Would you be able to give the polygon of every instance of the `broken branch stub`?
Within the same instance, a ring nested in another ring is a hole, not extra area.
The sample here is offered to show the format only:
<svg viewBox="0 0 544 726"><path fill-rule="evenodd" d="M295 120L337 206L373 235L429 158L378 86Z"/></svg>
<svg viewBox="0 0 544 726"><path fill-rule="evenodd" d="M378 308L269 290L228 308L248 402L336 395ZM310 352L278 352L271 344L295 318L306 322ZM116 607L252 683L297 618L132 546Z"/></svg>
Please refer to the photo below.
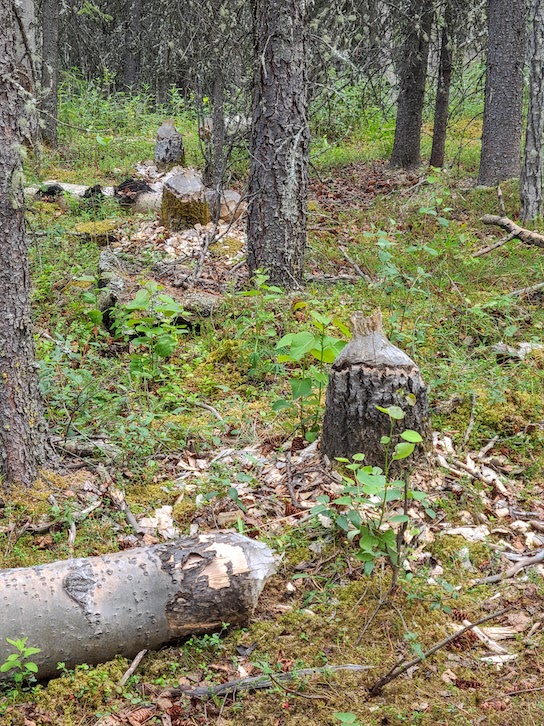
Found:
<svg viewBox="0 0 544 726"><path fill-rule="evenodd" d="M399 406L405 413L404 420L395 421L392 445L398 442L400 432L408 429L415 430L422 436L424 443L430 439L429 412L427 390L416 365L409 356L392 344L382 332L382 312L366 317L360 312L354 313L351 319L353 337L333 364L329 376L321 449L324 454L332 460L337 457L351 458L354 454L363 453L365 464L385 468L385 447L380 442L383 436L391 436L391 421L388 415L376 407ZM423 454L425 446L418 445L409 461ZM397 471L403 462L394 462Z"/></svg>
<svg viewBox="0 0 544 726"><path fill-rule="evenodd" d="M4 662L11 650L5 639L27 637L27 645L42 650L31 658L38 665L38 678L55 676L58 662L64 662L69 669L80 663L96 664L120 655L132 658L143 649L155 649L174 639L220 629L223 623L239 625L250 617L266 581L275 572L275 558L266 545L238 534L225 532L184 538L175 542L82 559L72 559L34 567L0 571L0 601L2 605L0 624L0 662Z"/></svg>

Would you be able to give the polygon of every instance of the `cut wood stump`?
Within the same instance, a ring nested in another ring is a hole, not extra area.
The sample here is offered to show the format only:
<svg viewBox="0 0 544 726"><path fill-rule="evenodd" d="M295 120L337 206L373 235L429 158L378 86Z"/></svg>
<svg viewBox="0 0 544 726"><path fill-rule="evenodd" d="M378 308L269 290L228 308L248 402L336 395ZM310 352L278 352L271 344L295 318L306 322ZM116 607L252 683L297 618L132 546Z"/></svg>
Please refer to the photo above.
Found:
<svg viewBox="0 0 544 726"><path fill-rule="evenodd" d="M185 166L186 160L182 137L178 130L175 127L173 121L169 119L164 122L158 129L154 153L154 160L160 170L168 170L176 165Z"/></svg>
<svg viewBox="0 0 544 726"><path fill-rule="evenodd" d="M81 559L72 559L34 567L0 571L0 600L2 604L0 623L0 664L13 650L5 638L27 638L27 646L42 649L30 659L38 665L38 678L55 676L58 662L64 662L69 669L80 663L96 664L120 655L131 658L143 649L156 649L174 639L221 629L224 623L239 625L249 620L266 580L275 570L274 556L266 545L238 534L225 532L184 538L171 543L127 550L119 553Z"/></svg>
<svg viewBox="0 0 544 726"><path fill-rule="evenodd" d="M395 422L392 441L392 447L398 440L398 434L407 429L416 430L427 443L430 439L429 412L427 391L418 368L409 356L389 342L382 331L382 315L379 311L368 318L358 311L351 318L353 338L331 367L327 391L321 450L331 460L337 457L350 458L359 453L364 454L364 463L385 469L386 461L384 445L380 443L382 437L391 435L391 421L388 414L381 412L377 407L387 408L392 405L401 408L405 413L404 420ZM419 445L409 460L410 464L424 453L425 446ZM397 473L404 462L394 462Z"/></svg>
<svg viewBox="0 0 544 726"><path fill-rule="evenodd" d="M206 225L210 220L210 214L208 202L206 198L206 189L199 174L193 170L187 169L175 168L167 176L164 181L160 216L164 226L173 231L177 231L190 228L196 224Z"/></svg>

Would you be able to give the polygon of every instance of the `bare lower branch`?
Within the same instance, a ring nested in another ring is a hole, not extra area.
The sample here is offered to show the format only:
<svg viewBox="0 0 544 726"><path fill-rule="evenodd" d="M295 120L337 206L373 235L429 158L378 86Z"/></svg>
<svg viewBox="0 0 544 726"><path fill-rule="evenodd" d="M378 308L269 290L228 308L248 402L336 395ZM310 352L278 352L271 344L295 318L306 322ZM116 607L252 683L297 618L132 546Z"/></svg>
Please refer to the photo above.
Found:
<svg viewBox="0 0 544 726"><path fill-rule="evenodd" d="M538 246L544 248L544 235L538 233L524 228L518 225L507 217L494 215L485 215L481 217L481 221L485 224L490 225L496 225L526 244Z"/></svg>

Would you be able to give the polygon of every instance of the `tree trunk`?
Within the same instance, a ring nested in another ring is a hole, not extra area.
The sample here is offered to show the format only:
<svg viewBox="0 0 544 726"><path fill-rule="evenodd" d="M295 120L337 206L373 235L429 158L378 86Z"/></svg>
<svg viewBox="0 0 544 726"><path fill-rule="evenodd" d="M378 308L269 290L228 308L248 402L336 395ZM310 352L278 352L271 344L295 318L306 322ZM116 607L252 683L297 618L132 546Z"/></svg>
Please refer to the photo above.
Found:
<svg viewBox="0 0 544 726"><path fill-rule="evenodd" d="M221 71L216 69L213 85L212 100L212 113L209 139L206 139L205 150L206 161L203 176L205 185L214 189L218 197L223 186L224 167L225 127L224 102L224 79Z"/></svg>
<svg viewBox="0 0 544 726"><path fill-rule="evenodd" d="M433 18L433 3L429 0L411 0L407 15L409 20L404 20L402 53L399 74L399 89L394 142L390 163L393 168L413 169L421 164L420 144L429 46L429 40Z"/></svg>
<svg viewBox="0 0 544 726"><path fill-rule="evenodd" d="M521 220L526 222L542 216L542 203L543 167L542 161L544 126L544 4L539 0L531 0L530 16L531 28L529 38L530 77L529 88L529 101L523 169L521 175L520 193L521 199Z"/></svg>
<svg viewBox="0 0 544 726"><path fill-rule="evenodd" d="M0 323L0 471L7 482L30 483L36 476L38 467L46 463L50 453L39 391L31 324L30 297L30 280L27 255L28 245L25 229L20 127L27 98L16 82L17 72L15 61L15 33L16 21L12 0L0 0L0 126L0 295L3 301Z"/></svg>
<svg viewBox="0 0 544 726"><path fill-rule="evenodd" d="M271 282L290 289L302 281L304 253L306 244L307 192L308 184L307 173L309 138L307 118L306 51L306 0L254 0L255 44L255 69L249 188L248 231L248 261L250 272L262 269L268 273Z"/></svg>
<svg viewBox="0 0 544 726"><path fill-rule="evenodd" d="M51 146L56 147L58 139L57 130L58 101L59 63L59 0L43 0L42 5L42 73L41 90L44 95L40 104L40 109L44 112L41 121L41 130L42 138Z"/></svg>
<svg viewBox="0 0 544 726"><path fill-rule="evenodd" d="M364 454L364 464L379 467L385 471L390 459L386 454L386 447L381 443L382 436L391 437L391 421L389 416L376 407L397 406L405 412L400 431L393 431L391 446L399 442L398 433L408 429L417 431L427 443L430 438L429 413L426 387L415 363L403 352L391 344L382 332L382 316L379 312L367 318L361 313L355 313L352 317L353 337L332 366L326 396L326 405L321 446L322 452L332 460L337 457L351 458L355 454ZM419 447L419 451L423 453L425 447Z"/></svg>
<svg viewBox="0 0 544 726"><path fill-rule="evenodd" d="M38 678L55 676L57 662L64 662L69 669L83 662L93 664L106 661L119 654L131 658L142 649L155 649L176 638L221 629L223 624L240 625L250 617L266 581L275 570L274 556L265 544L235 533L218 533L186 538L167 544L131 549L118 553L82 559L72 559L34 567L0 571L0 599L2 603L2 617L0 621L0 664L7 654L6 638L26 637L28 646L40 648L41 652L30 659L38 665Z"/></svg>
<svg viewBox="0 0 544 726"><path fill-rule="evenodd" d="M440 168L444 167L446 138L449 107L449 100L453 60L452 10L448 1L444 13L444 25L442 30L437 90L435 105L432 149L429 163L431 167Z"/></svg>
<svg viewBox="0 0 544 726"><path fill-rule="evenodd" d="M127 0L126 5L126 15L125 19L126 25L125 45L124 54L124 85L128 88L134 88L138 85L140 66L140 61L141 49L140 49L142 30L141 20L143 5L143 0Z"/></svg>
<svg viewBox="0 0 544 726"><path fill-rule="evenodd" d="M488 0L488 42L482 144L478 181L482 185L494 185L508 179L520 176L520 142L522 126L522 101L525 29L525 0Z"/></svg>

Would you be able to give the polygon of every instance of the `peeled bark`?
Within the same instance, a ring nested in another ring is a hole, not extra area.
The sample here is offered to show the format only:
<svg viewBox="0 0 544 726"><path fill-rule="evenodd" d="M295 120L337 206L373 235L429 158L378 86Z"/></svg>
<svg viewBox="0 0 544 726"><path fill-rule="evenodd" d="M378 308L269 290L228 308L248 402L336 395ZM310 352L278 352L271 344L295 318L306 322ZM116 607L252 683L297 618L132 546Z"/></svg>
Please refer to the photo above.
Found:
<svg viewBox="0 0 544 726"><path fill-rule="evenodd" d="M220 629L224 623L239 625L249 620L267 578L275 571L274 556L266 545L235 533L218 533L186 538L167 544L132 549L118 553L82 559L73 559L34 567L0 571L0 600L3 604L0 622L0 663L10 653L5 638L26 637L28 646L40 648L41 652L31 658L38 665L38 678L55 676L58 661L71 668L80 663L96 664L120 655L130 658L143 649L156 649L174 639Z"/></svg>
<svg viewBox="0 0 544 726"><path fill-rule="evenodd" d="M520 177L520 145L522 125L522 101L525 29L525 0L488 0L488 42L482 144L478 183L482 185L495 185L507 179Z"/></svg>
<svg viewBox="0 0 544 726"><path fill-rule="evenodd" d="M413 169L421 164L420 146L426 78L429 49L429 40L433 17L433 3L429 0L411 0L410 9L406 16L399 74L399 88L394 143L390 163L393 168Z"/></svg>
<svg viewBox="0 0 544 726"><path fill-rule="evenodd" d="M437 89L434 114L433 139L431 154L429 163L431 167L440 168L444 167L446 138L449 107L449 101L453 60L452 44L453 40L452 25L452 15L451 6L447 4L444 13L444 25L442 31Z"/></svg>
<svg viewBox="0 0 544 726"><path fill-rule="evenodd" d="M307 13L306 0L253 0L255 21L255 70L249 187L248 230L248 264L252 275L258 268L267 272L271 282L289 288L296 287L302 280L304 253L307 236L306 224L308 179L307 175L309 136L307 116L306 51L306 35Z"/></svg>
<svg viewBox="0 0 544 726"><path fill-rule="evenodd" d="M531 29L529 37L530 78L529 85L529 106L528 110L524 159L520 185L521 207L520 220L527 222L542 216L543 208L542 190L544 178L542 154L543 150L544 122L544 6L540 0L532 0L530 9L531 17Z"/></svg>
<svg viewBox="0 0 544 726"><path fill-rule="evenodd" d="M51 452L48 445L39 389L32 332L30 302L30 276L28 264L28 241L25 230L22 163L21 158L21 123L27 99L16 82L17 74L15 63L15 32L16 20L12 0L0 0L0 128L0 294L2 302L0 321L0 472L8 482L29 483L35 479L38 468L47 461Z"/></svg>
<svg viewBox="0 0 544 726"><path fill-rule="evenodd" d="M384 445L380 443L382 436L391 436L391 422L388 415L378 410L377 406L384 408L394 405L405 411L405 417L400 423L400 432L409 429L417 431L426 443L430 438L429 413L427 390L416 364L402 351L390 343L382 332L382 317L380 311L367 318L361 313L355 313L352 317L352 327L353 337L332 366L327 391L321 450L331 460L337 457L351 458L355 454L363 453L365 465L378 466L384 471L386 467L386 457ZM419 446L414 453L415 457L426 448ZM397 443L396 436L397 424L391 444Z"/></svg>

